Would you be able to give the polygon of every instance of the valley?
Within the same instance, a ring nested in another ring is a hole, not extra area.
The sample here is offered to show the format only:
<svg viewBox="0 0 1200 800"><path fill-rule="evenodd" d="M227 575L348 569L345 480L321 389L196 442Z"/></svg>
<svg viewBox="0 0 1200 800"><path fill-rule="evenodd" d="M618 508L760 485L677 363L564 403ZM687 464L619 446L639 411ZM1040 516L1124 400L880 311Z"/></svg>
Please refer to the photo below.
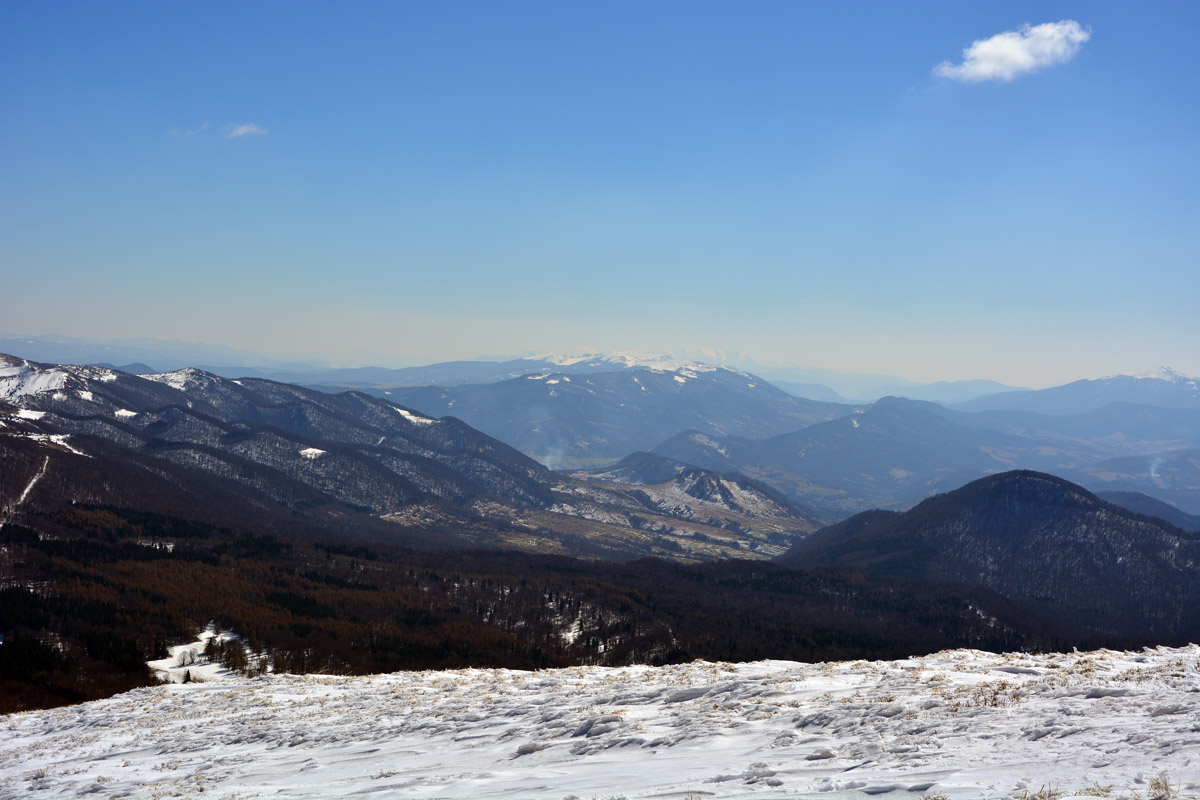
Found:
<svg viewBox="0 0 1200 800"><path fill-rule="evenodd" d="M177 717L188 693L228 686L249 697L264 687L345 675L346 704L381 680L459 680L453 670L504 669L504 682L568 669L598 685L644 678L688 683L714 662L749 693L729 709L778 716L784 709L753 701L757 671L841 662L844 666L935 653L927 668L1001 669L981 654L1115 648L1127 673L1143 645L1183 646L1200 639L1200 533L1194 516L1169 501L1190 498L1189 449L1197 445L1197 409L1122 402L1059 417L1032 411L960 411L924 401L885 397L867 406L797 405L776 389L764 411L761 379L732 371L710 386L696 367L625 365L621 371L496 376L492 410L525 409L525 420L552 419L570 441L592 441L594 420L627 402L615 386L660 393L655 412L618 410L651 420L629 447L708 418L710 434L691 427L597 467L556 469L454 416L419 409L413 398L449 395L448 387L408 394L318 390L256 377L225 378L197 369L137 375L108 367L40 363L6 355L0 368L0 635L0 710L10 713L118 697L149 704L139 713ZM798 765L869 757L864 743L830 721L829 737L784 743L775 755L697 779L721 795L797 788L856 797L887 789L879 777L848 781ZM708 741L699 730L680 739L596 738L593 750L548 731L512 757L581 775L611 746L642 758L659 752L691 771L696 760L684 741ZM910 784L967 798L983 781L1030 785L1032 778L1009 767L977 778L958 761L874 762L890 771L914 769ZM203 629L232 632L232 643L184 668L191 686L156 688L161 676L149 669ZM378 784L383 793L478 792L477 777L429 782L457 756L443 749L434 760L405 766L408 782ZM893 678L859 688L926 711L943 695L899 680L911 666L891 666ZM70 789L52 758L41 771L21 771L29 796ZM587 403L529 409L525 386L552 398L562 384L579 385ZM0 750L0 780L11 783L35 754ZM247 781L244 765L213 749L229 780ZM695 723L690 716L645 717L642 729ZM981 720L981 736L1021 741L996 721ZM1100 497L1061 475L1123 488ZM509 781L496 791L540 794L546 785ZM1122 761L1107 779L1135 788L1137 779ZM131 764L125 780L147 789L156 782ZM1125 700L1112 702L1113 726L1133 710ZM1051 674L1057 655L1019 674ZM1156 472L1149 482L1134 477L1148 460ZM460 680L489 692L480 672ZM347 746L361 734L343 730L333 738ZM1187 764L1170 762L1172 772L1190 781ZM25 727L44 717L10 716ZM264 773L262 787L286 788ZM768 725L754 737L783 735ZM275 737L291 722L270 722ZM693 377L696 395L679 392Z"/></svg>

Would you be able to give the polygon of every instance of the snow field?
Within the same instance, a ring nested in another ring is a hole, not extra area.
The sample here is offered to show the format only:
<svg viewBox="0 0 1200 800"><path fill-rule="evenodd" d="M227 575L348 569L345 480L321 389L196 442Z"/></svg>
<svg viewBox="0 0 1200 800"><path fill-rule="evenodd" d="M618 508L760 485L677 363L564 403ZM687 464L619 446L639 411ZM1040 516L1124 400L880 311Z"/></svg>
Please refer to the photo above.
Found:
<svg viewBox="0 0 1200 800"><path fill-rule="evenodd" d="M531 672L481 669L356 677L269 675L251 680L217 673L200 683L163 685L83 705L0 717L0 797L257 797L481 798L706 797L1031 797L1049 787L1062 794L1146 798L1152 781L1165 778L1179 795L1200 795L1200 646L1178 649L1038 655L953 651L893 662L692 664L663 667L577 668Z"/></svg>

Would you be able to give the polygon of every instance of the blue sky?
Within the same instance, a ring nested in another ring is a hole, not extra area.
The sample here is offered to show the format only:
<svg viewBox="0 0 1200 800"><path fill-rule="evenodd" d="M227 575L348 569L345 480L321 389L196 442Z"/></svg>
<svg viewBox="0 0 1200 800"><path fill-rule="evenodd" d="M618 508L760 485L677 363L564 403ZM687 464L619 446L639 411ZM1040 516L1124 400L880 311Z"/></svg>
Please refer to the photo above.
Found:
<svg viewBox="0 0 1200 800"><path fill-rule="evenodd" d="M313 354L338 364L401 364L524 351L724 349L763 362L889 373L920 380L984 377L1035 386L1165 364L1200 375L1200 52L1193 39L1200 17L1196 3L830 3L784 2L72 4L50 2L0 5L0 332L113 338L145 336L206 341L280 355ZM963 49L1007 31L1024 48L1035 25L1074 20L1083 37L1023 73L1001 73L986 46L967 64Z"/></svg>

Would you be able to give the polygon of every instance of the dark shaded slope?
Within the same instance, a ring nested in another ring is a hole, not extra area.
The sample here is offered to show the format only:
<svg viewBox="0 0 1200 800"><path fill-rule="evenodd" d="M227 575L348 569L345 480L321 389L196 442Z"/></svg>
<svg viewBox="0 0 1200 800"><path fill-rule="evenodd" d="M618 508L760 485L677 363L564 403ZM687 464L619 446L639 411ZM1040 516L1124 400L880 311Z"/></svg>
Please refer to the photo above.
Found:
<svg viewBox="0 0 1200 800"><path fill-rule="evenodd" d="M781 562L800 569L827 566L853 567L875 573L951 582L988 588L1067 624L1113 633L1189 638L1200 636L1200 539L1159 519L1143 516L1105 502L1077 485L1047 474L1014 471L981 479L952 492L927 499L906 513L866 512L819 532L796 546Z"/></svg>

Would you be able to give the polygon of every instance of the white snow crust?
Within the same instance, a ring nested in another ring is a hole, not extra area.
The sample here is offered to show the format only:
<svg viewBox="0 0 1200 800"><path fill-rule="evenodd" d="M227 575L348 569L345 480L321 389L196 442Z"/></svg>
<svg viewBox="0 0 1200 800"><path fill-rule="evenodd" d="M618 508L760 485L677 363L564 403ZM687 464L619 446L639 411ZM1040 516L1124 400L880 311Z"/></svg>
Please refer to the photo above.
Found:
<svg viewBox="0 0 1200 800"><path fill-rule="evenodd" d="M315 460L326 453L328 451L313 447L308 447L298 451L301 456L310 460Z"/></svg>
<svg viewBox="0 0 1200 800"><path fill-rule="evenodd" d="M139 413L128 409L117 409L114 413L117 417L122 418L129 418L137 416Z"/></svg>
<svg viewBox="0 0 1200 800"><path fill-rule="evenodd" d="M694 664L663 667L577 668L533 672L479 669L356 677L268 675L253 679L205 675L207 682L159 686L81 705L0 717L0 796L54 799L94 793L104 797L370 798L825 797L1030 797L1049 785L1064 796L1109 785L1112 797L1148 797L1150 781L1161 776L1182 796L1200 793L1200 723L1197 716L1199 646L1175 649L1036 655L951 651L893 662Z"/></svg>
<svg viewBox="0 0 1200 800"><path fill-rule="evenodd" d="M18 418L37 421L45 416L46 412L27 409L19 409L16 414Z"/></svg>

